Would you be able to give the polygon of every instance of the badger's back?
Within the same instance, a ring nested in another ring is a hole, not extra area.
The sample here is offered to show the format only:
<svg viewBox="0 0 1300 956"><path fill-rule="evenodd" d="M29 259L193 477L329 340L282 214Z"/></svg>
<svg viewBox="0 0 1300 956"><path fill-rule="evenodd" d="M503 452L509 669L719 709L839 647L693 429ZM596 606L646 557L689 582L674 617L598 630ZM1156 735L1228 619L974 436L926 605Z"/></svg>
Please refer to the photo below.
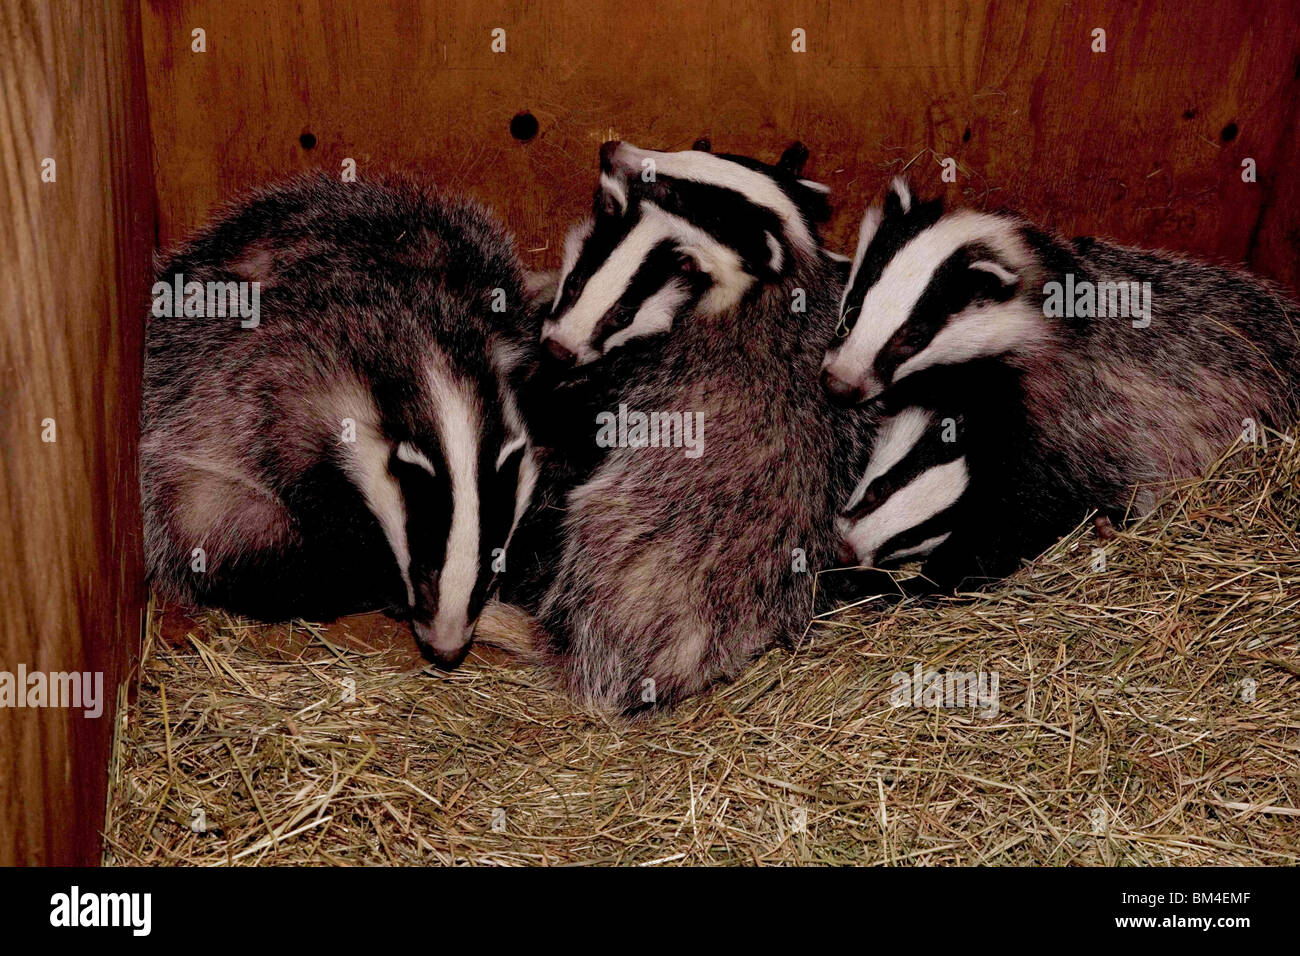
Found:
<svg viewBox="0 0 1300 956"><path fill-rule="evenodd" d="M627 710L675 701L739 670L754 655L771 644L799 636L812 610L813 572L834 562L837 553L832 516L854 478L862 414L832 409L817 385L817 369L835 321L831 274L818 270L766 291L731 315L685 326L666 344L660 361L636 373L619 395L630 411L700 413L703 417L703 452L693 459L680 448L616 448L568 498L563 553L538 615L554 641L550 651L571 693L594 707ZM789 312L789 290L796 285L809 290L806 316Z"/></svg>
<svg viewBox="0 0 1300 956"><path fill-rule="evenodd" d="M1123 513L1131 503L1138 514L1152 507L1168 481L1198 476L1253 422L1256 428L1285 428L1295 420L1300 361L1300 315L1294 302L1266 283L1243 272L1173 255L1129 248L1100 241L1078 240L1065 260L1077 283L1151 283L1151 319L1118 316L1049 320L1063 324L1051 347L1011 359L1024 369L1025 402L1046 462L1068 474L1084 505ZM1048 276L1062 282L1063 271Z"/></svg>

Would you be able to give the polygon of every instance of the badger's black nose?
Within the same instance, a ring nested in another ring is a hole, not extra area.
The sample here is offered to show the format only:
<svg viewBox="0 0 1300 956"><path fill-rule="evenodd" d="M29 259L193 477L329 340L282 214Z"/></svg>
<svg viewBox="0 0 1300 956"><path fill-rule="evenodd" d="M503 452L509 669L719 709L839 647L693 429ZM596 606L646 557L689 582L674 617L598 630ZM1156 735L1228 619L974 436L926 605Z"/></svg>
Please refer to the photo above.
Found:
<svg viewBox="0 0 1300 956"><path fill-rule="evenodd" d="M822 386L836 403L847 406L858 404L864 398L864 392L861 387L848 383L831 373L829 369L823 369L820 377Z"/></svg>
<svg viewBox="0 0 1300 956"><path fill-rule="evenodd" d="M468 654L471 644L467 643L461 647L449 653L440 651L427 644L422 644L421 648L427 658L440 670L453 670L461 663Z"/></svg>
<svg viewBox="0 0 1300 956"><path fill-rule="evenodd" d="M547 351L551 357L558 363L564 366L572 366L576 363L577 354L554 338L545 341Z"/></svg>

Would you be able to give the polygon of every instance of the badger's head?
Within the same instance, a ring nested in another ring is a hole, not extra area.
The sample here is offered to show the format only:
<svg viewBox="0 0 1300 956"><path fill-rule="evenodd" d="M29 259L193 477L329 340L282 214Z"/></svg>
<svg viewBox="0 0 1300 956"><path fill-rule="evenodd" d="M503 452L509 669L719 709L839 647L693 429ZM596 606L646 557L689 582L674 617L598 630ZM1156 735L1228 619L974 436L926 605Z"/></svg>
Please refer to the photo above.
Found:
<svg viewBox="0 0 1300 956"><path fill-rule="evenodd" d="M586 365L632 340L666 332L690 315L714 316L733 308L757 284L788 275L797 259L819 253L814 224L827 218L826 187L799 177L808 152L798 143L789 148L776 166L743 157L713 154L702 148L678 152L655 152L620 142L608 142L600 150L601 175L590 218L572 229L565 240L561 274L550 314L543 323L542 340L546 352L559 363Z"/></svg>
<svg viewBox="0 0 1300 956"><path fill-rule="evenodd" d="M904 180L894 179L882 207L869 208L861 224L858 243L841 303L839 333L841 340L829 350L823 362L822 381L829 394L846 405L872 400L902 379L924 369L1010 353L1038 339L1044 331L1043 311L1021 292L1032 286L1027 275L1037 267L1019 221L1013 218L964 210L944 215L939 201L916 202Z"/></svg>
<svg viewBox="0 0 1300 956"><path fill-rule="evenodd" d="M867 466L854 491L836 518L843 558L865 566L885 567L928 555L947 540L954 527L954 512L970 484L962 442L944 436L945 425L934 409L912 406L882 420L876 433ZM950 418L956 437L966 425L958 412Z"/></svg>
<svg viewBox="0 0 1300 956"><path fill-rule="evenodd" d="M382 522L406 586L407 614L415 637L426 654L441 666L455 666L467 652L478 616L496 583L514 529L529 503L538 473L534 451L506 381L493 375L480 379L432 362L426 368L419 396L409 405L424 411L388 429L393 435L386 465L397 500L370 506Z"/></svg>

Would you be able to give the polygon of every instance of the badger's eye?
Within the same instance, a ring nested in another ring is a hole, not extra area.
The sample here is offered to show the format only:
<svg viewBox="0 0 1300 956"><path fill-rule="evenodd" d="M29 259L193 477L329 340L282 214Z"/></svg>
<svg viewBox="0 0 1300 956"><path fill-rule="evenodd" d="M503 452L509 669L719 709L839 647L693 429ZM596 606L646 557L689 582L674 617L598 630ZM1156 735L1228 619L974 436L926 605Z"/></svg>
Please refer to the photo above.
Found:
<svg viewBox="0 0 1300 956"><path fill-rule="evenodd" d="M847 337L854 327L860 313L860 306L856 305L852 305L845 309L840 318L836 331L837 337L842 338Z"/></svg>

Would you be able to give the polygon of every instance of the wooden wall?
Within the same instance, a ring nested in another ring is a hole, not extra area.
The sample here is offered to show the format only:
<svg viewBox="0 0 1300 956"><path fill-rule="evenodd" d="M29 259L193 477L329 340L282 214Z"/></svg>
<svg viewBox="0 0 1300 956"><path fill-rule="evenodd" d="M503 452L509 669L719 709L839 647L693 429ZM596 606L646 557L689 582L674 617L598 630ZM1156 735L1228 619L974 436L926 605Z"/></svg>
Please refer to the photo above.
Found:
<svg viewBox="0 0 1300 956"><path fill-rule="evenodd" d="M135 4L76 3L71 0L8 0L0 5L0 376L0 456L0 670L103 672L104 713L94 720L79 710L0 708L0 863L97 863L117 688L125 662L139 645L142 587L136 451L142 329L154 228L153 179L138 11ZM44 158L54 159L54 182L41 180ZM42 441L45 419L54 419L54 442Z"/></svg>
<svg viewBox="0 0 1300 956"><path fill-rule="evenodd" d="M619 0L475 0L379 3L146 0L144 24L162 239L170 242L201 221L211 204L245 187L315 164L336 171L344 157L356 158L361 173L388 165L425 170L445 187L470 190L502 211L536 265L556 262L561 227L588 205L599 142L614 136L657 148L685 148L704 134L719 148L773 158L796 136L814 150L809 172L832 185L839 206L829 234L834 245L851 240L862 205L891 173L906 167L923 189L980 205L1016 207L1067 234L1099 234L1244 262L1295 287L1300 249L1300 47L1295 0L1120 2L849 0L687 0L629 3ZM528 143L511 137L510 118L525 110L537 118L541 131ZM961 165L958 184L940 183L938 159L950 155ZM1244 183L1239 172L1246 156L1258 163L1258 183ZM191 53L191 30L206 30L207 53ZM506 53L491 53L491 30L506 29ZM791 52L794 28L806 30L807 53ZM1092 52L1094 28L1106 30L1106 53Z"/></svg>
<svg viewBox="0 0 1300 956"><path fill-rule="evenodd" d="M671 150L708 135L718 148L772 158L794 137L813 148L810 173L832 185L839 210L828 232L831 246L847 245L864 202L893 173L906 168L921 190L980 205L1016 207L1066 234L1094 233L1244 262L1294 287L1300 282L1300 13L1295 2L998 2L683 0L629 4L620 0L462 0L441 3L201 0L125 0L113 4L11 0L0 5L0 367L5 379L1 403L0 670L102 671L110 699L139 633L140 553L136 459L140 342L152 241L171 242L202 221L212 204L242 189L312 165L335 170L350 156L363 175L388 166L426 171L446 188L470 191L501 210L533 265L555 264L562 226L588 207L598 144L611 137ZM94 861L113 718L111 704L97 721L70 710L0 710L0 863ZM538 133L523 141L511 134L511 119L523 112L537 118ZM938 178L943 156L960 163L955 185ZM1240 163L1250 156L1258 165L1258 182L1243 183ZM492 53L492 29L505 29L506 53ZM55 182L40 179L45 156L57 161ZM790 49L795 28L806 31L806 53ZM56 421L57 442L40 440L46 418ZM1091 51L1096 28L1106 30L1106 53ZM205 30L206 52L191 50L194 29Z"/></svg>

